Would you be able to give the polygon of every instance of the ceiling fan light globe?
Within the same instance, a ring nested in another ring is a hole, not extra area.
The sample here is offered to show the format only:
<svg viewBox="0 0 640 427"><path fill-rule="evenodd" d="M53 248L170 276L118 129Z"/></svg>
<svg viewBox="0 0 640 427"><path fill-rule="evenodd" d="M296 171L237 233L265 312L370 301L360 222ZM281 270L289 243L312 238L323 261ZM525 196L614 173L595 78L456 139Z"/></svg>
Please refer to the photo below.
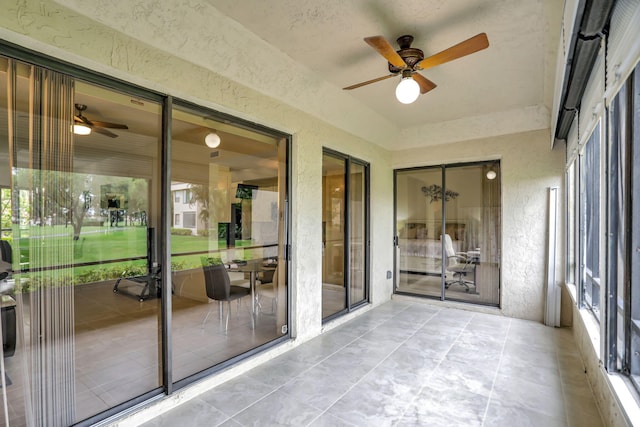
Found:
<svg viewBox="0 0 640 427"><path fill-rule="evenodd" d="M90 127L83 124L76 124L74 125L73 126L73 133L77 135L87 135L91 134L91 129Z"/></svg>
<svg viewBox="0 0 640 427"><path fill-rule="evenodd" d="M418 83L411 77L404 77L401 81L396 88L396 97L398 101L404 104L411 104L417 99L420 94L420 87Z"/></svg>
<svg viewBox="0 0 640 427"><path fill-rule="evenodd" d="M205 137L205 144L210 148L216 148L220 145L221 141L220 136L216 133L214 132L210 132L212 133L208 133Z"/></svg>

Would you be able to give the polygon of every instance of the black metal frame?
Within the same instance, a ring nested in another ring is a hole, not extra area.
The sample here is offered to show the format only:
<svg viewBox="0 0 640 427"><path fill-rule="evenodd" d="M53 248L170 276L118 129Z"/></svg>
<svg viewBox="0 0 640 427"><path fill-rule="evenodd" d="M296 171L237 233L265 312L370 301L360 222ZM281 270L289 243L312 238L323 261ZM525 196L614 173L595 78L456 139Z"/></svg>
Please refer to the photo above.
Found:
<svg viewBox="0 0 640 427"><path fill-rule="evenodd" d="M171 259L170 247L171 211L171 130L172 109L175 105L238 127L285 140L287 145L286 149L285 226L285 265L287 289L286 301L287 313L287 325L291 325L291 310L289 310L291 274L290 267L290 256L291 252L290 231L291 157L292 139L290 134L253 122L207 108L185 100L175 99L171 96L124 81L105 74L83 68L47 55L39 53L0 39L0 55L53 70L57 72L69 75L76 79L162 105L161 142L161 190L160 199L163 203L160 209L159 239L157 239L153 251L160 254L158 268L162 283L171 283L170 271ZM160 362L162 366L162 381L160 386L141 395L77 423L78 426L88 426L119 415L151 399L167 394L228 367L255 354L292 338L291 328L281 337L175 383L172 378L171 286L162 286L161 314L158 320L161 337Z"/></svg>
<svg viewBox="0 0 640 427"><path fill-rule="evenodd" d="M345 161L345 210L343 220L345 221L344 228L345 226L343 249L344 264L343 266L345 285L345 308L322 319L323 324L352 311L370 302L370 166L368 162L362 160L329 148L323 147L323 157L326 155ZM348 220L350 217L350 205L349 201L350 191L350 172L352 163L363 166L365 171L365 186L364 190L365 206L364 205L365 213L365 246L364 250L365 264L364 282L365 290L365 298L361 301L351 304L350 283L350 255L350 239L351 227Z"/></svg>
<svg viewBox="0 0 640 427"><path fill-rule="evenodd" d="M592 172L585 169L582 162L586 160L587 155L586 150L589 143L597 143L599 155L597 159L594 159L599 179L597 184L599 185L600 179L600 163L603 153L603 144L601 136L602 130L602 122L597 122L582 150L578 157L579 174L578 177L579 192L578 197L579 203L578 207L579 221L578 225L579 247L579 265L577 283L578 297L579 307L588 309L594 316L596 320L601 321L596 310L600 312L600 316L603 311L601 305L600 296L603 292L601 285L598 285L598 298L595 305L593 299L593 277L586 278L587 274L586 259L582 262L584 257L588 256L586 250L587 230L583 228L582 218L582 214L587 215L587 212L582 213L582 203L587 201L581 199L583 189L586 193L590 188L582 188L586 185L587 175ZM591 292L589 296L592 298L591 305L587 304L585 300L586 289L585 291L586 280L591 281ZM606 213L600 211L599 199L604 195L600 194L596 201L596 206L598 209L598 224L603 223L602 219ZM599 239L600 233L596 233L596 239L595 244L599 252ZM602 277L604 271L599 271L599 276ZM599 253L598 262L603 255ZM597 137L597 141L593 140L595 134ZM586 227L586 216L585 221L584 227Z"/></svg>
<svg viewBox="0 0 640 427"><path fill-rule="evenodd" d="M607 130L607 167L609 174L607 182L608 193L607 228L607 279L606 321L604 331L604 356L605 366L608 372L617 372L629 378L630 382L636 390L640 392L640 298L635 294L640 292L640 194L640 116L637 111L640 104L640 66L637 66L621 90L614 98L607 112L608 123ZM622 144L626 153L623 163L617 163L612 167L613 159L619 149L618 144ZM619 205L625 210L624 223L620 225L614 209ZM622 301L622 327L618 328L619 301ZM622 244L623 250L622 259L618 259L619 239L623 239ZM618 358L618 342L625 346L622 357ZM624 193L619 195L618 190L621 186L618 180L624 180L623 187ZM623 271L622 278L616 273ZM623 287L618 286L621 279ZM623 109L618 103L625 104ZM615 199L618 203L611 203ZM624 127L624 131L619 126Z"/></svg>
<svg viewBox="0 0 640 427"><path fill-rule="evenodd" d="M399 272L399 263L397 247L399 242L399 231L397 228L397 214L398 174L405 172L441 169L442 192L443 200L446 187L446 169L469 166L494 165L500 168L500 159L472 162L465 162L433 165L394 169L394 213L393 217L394 225L394 276L398 278ZM498 291L499 299L497 304L482 302L479 303L463 299L451 298L446 296L445 264L443 261L441 273L441 292L440 296L436 296L419 294L398 290L397 283L394 279L393 294L412 296L429 299L437 299L441 301L453 301L493 307L501 307L502 295ZM446 203L442 203L442 218L446 218ZM446 220L443 219L442 224L441 234L444 235L446 230ZM443 239L440 247L443 255L445 252L445 244ZM499 290L501 286L501 275L500 273L498 286ZM500 197L502 197L502 190L500 190ZM500 221L500 226L502 229L502 221ZM502 210L502 201L500 209Z"/></svg>

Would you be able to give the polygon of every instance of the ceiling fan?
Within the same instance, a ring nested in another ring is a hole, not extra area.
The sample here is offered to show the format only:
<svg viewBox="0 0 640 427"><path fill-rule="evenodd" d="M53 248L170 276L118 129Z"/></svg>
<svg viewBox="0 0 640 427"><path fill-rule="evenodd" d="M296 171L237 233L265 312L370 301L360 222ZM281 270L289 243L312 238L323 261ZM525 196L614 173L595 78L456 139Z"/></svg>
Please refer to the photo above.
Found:
<svg viewBox="0 0 640 427"><path fill-rule="evenodd" d="M91 131L113 138L119 137L118 135L106 129L106 128L121 129L128 129L127 125L94 120L90 120L83 115L83 111L87 110L87 106L83 104L75 104L75 107L79 113L74 117L74 134L87 135L91 133Z"/></svg>
<svg viewBox="0 0 640 427"><path fill-rule="evenodd" d="M396 89L396 96L401 103L409 104L416 100L419 94L424 94L435 88L436 84L428 79L418 72L449 62L487 48L489 44L486 33L481 33L431 56L425 58L422 50L410 47L414 37L410 35L401 36L396 40L400 48L397 52L383 36L367 37L363 40L373 48L388 61L389 75L359 83L343 88L345 90L350 90L374 83L402 74L402 79Z"/></svg>

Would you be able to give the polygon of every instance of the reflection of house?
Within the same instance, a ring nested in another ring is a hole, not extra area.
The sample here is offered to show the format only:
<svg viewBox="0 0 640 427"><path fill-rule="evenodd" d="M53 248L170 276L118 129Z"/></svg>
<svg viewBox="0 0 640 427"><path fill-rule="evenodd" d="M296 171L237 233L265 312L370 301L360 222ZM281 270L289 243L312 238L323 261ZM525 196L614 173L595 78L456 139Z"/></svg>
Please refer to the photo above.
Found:
<svg viewBox="0 0 640 427"><path fill-rule="evenodd" d="M203 230L205 227L200 214L202 207L201 203L194 199L192 191L190 189L190 184L179 183L175 183L171 185L173 213L172 223L174 228L182 228L191 230L194 235L198 234L198 230Z"/></svg>

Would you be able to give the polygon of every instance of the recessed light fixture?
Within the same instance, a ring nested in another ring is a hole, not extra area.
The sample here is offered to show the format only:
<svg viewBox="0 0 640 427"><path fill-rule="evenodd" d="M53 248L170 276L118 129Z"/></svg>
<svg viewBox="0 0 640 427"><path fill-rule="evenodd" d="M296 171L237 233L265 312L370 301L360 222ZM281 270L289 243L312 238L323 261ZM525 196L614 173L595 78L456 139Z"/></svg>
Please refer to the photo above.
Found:
<svg viewBox="0 0 640 427"><path fill-rule="evenodd" d="M87 135L91 134L91 127L88 126L84 124L74 124L73 127L73 133L77 135Z"/></svg>
<svg viewBox="0 0 640 427"><path fill-rule="evenodd" d="M216 148L220 145L221 141L221 139L219 135L214 131L209 133L205 136L205 144L210 148Z"/></svg>

